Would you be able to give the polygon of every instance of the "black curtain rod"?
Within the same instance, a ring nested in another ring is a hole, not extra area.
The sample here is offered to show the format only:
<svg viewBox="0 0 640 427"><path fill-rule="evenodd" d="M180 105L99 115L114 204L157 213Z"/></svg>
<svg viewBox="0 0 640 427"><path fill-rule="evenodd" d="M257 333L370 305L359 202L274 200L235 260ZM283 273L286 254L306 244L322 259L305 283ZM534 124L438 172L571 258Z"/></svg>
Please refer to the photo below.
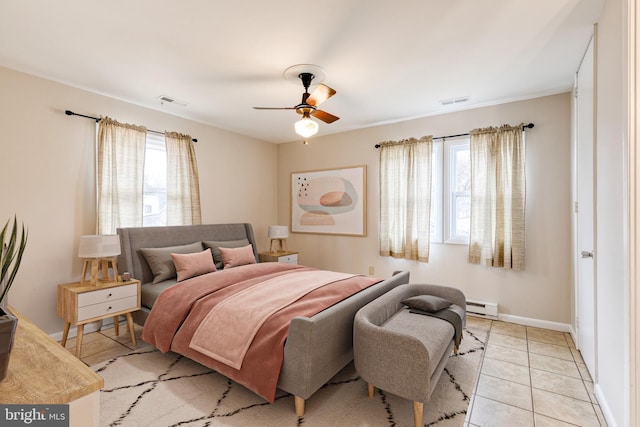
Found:
<svg viewBox="0 0 640 427"><path fill-rule="evenodd" d="M439 139L446 139L470 135L470 133L464 133L460 134L445 136L435 137L431 138L434 140ZM528 123L530 124L523 125L522 128L523 131L528 128L529 129L533 128L535 124L531 123ZM376 143L375 148L380 148L381 144L377 144Z"/></svg>
<svg viewBox="0 0 640 427"><path fill-rule="evenodd" d="M94 117L81 114L73 112L69 110L65 110L65 114L71 116L73 115L91 119L95 120L97 124L97 122L101 121L101 118ZM163 132L147 129L147 132L164 135L166 133L164 132ZM197 138L193 138L192 141L194 142L198 142Z"/></svg>

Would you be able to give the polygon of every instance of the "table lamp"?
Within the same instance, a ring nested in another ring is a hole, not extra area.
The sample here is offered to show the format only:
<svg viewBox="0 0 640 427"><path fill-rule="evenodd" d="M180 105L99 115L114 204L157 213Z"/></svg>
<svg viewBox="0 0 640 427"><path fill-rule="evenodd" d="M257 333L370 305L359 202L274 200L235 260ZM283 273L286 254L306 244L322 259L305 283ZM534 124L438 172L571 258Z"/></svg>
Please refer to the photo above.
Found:
<svg viewBox="0 0 640 427"><path fill-rule="evenodd" d="M288 226L271 225L268 229L268 236L271 240L270 249L271 253L286 252L286 240L289 236L289 231ZM273 251L274 242L278 242L277 251Z"/></svg>
<svg viewBox="0 0 640 427"><path fill-rule="evenodd" d="M99 280L103 282L112 282L118 280L118 275L116 257L121 253L119 235L84 235L80 236L78 257L84 258L81 283L86 283L86 276L87 270L90 270L90 275L89 284L96 286ZM98 273L101 268L102 274L98 280ZM109 274L109 264L111 267L112 275Z"/></svg>

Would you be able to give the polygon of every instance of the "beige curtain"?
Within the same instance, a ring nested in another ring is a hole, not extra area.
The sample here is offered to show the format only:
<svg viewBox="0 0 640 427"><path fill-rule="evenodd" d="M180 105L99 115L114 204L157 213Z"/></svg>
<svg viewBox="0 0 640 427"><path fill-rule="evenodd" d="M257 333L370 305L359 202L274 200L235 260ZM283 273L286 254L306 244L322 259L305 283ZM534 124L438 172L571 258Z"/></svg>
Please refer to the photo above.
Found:
<svg viewBox="0 0 640 427"><path fill-rule="evenodd" d="M499 128L476 129L470 133L471 173L471 220L469 254L469 262L483 265L524 270L525 258L525 154L522 125L513 127L505 125Z"/></svg>
<svg viewBox="0 0 640 427"><path fill-rule="evenodd" d="M97 195L97 233L102 234L115 234L118 227L127 227L142 226L143 198L143 172L146 141L146 127L120 123L107 117L99 121L98 138Z"/></svg>
<svg viewBox="0 0 640 427"><path fill-rule="evenodd" d="M418 139L414 138L400 142L386 142L380 145L380 214L379 247L380 255L428 262L429 258L430 230L430 215L432 136L428 136Z"/></svg>
<svg viewBox="0 0 640 427"><path fill-rule="evenodd" d="M167 163L167 225L188 225L201 223L201 212L198 171L195 153L191 136L172 132L165 132Z"/></svg>

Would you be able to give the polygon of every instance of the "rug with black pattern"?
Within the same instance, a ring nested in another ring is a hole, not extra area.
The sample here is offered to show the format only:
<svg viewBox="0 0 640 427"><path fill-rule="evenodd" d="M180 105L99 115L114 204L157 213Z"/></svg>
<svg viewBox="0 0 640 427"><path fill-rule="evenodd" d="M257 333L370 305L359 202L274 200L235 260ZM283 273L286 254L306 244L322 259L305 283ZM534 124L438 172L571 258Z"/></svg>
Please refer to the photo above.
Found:
<svg viewBox="0 0 640 427"><path fill-rule="evenodd" d="M174 353L163 353L150 348L114 358L92 367L106 382L101 394L101 426L187 426L191 427L222 426L262 427L309 426L413 426L412 402L377 389L373 399L368 398L366 384L350 364L306 401L304 417L296 417L292 395L279 391L273 404L268 403L247 389L197 363ZM430 401L425 405L424 426L463 426L469 401L476 381L491 321L469 317L458 355L451 355Z"/></svg>

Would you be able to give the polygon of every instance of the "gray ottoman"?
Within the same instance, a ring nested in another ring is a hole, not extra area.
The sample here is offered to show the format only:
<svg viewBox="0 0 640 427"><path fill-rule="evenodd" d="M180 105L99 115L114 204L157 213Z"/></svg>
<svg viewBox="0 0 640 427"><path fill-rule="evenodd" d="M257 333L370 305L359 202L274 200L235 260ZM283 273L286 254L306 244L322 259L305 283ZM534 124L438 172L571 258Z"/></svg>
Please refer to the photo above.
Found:
<svg viewBox="0 0 640 427"><path fill-rule="evenodd" d="M456 288L424 284L404 284L391 290L361 308L356 314L354 321L354 361L357 372L368 384L369 397L373 397L374 387L378 388L413 401L414 422L415 426L421 426L424 407L424 403L428 402L451 353L456 345L456 328L449 321L433 316L443 313L439 310L430 315L415 314L401 302L408 298L419 295L429 295L445 299L454 304L442 310L455 312L461 320L462 328L466 322L466 300L464 294Z"/></svg>

